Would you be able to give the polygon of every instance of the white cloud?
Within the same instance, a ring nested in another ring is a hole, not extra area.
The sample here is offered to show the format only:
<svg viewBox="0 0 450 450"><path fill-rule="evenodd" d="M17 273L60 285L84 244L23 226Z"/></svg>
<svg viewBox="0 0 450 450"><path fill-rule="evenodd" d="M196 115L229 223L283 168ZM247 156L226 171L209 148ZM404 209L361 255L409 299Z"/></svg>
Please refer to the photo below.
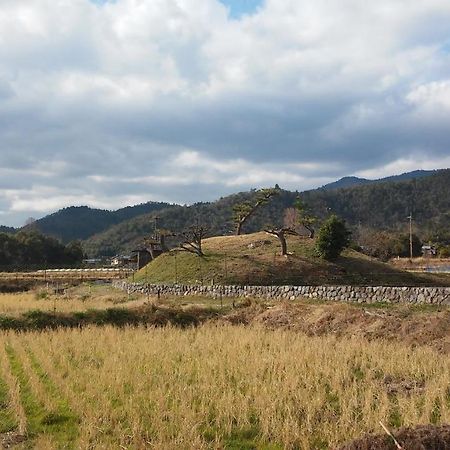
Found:
<svg viewBox="0 0 450 450"><path fill-rule="evenodd" d="M450 113L450 80L444 80L446 81L432 82L420 85L413 89L407 96L407 100L419 110L427 114L427 113L432 115L443 114L448 118Z"/></svg>
<svg viewBox="0 0 450 450"><path fill-rule="evenodd" d="M97 205L122 206L125 200L142 199L202 200L238 189L277 183L300 189L315 186L334 178L352 173L382 173L407 168L448 165L450 134L447 127L450 113L450 3L446 0L382 0L362 3L354 0L269 0L253 15L247 15L238 20L229 20L227 8L217 0L116 0L99 7L87 0L3 0L0 4L0 165L2 172L0 199L2 221L17 223L23 218L17 213L38 206L43 213L77 201Z"/></svg>

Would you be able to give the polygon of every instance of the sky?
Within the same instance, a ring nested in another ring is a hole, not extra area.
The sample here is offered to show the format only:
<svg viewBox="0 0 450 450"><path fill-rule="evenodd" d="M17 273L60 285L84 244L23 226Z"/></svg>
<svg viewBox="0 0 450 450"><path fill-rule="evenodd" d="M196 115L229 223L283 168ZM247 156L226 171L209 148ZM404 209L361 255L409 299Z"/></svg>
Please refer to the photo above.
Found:
<svg viewBox="0 0 450 450"><path fill-rule="evenodd" d="M1 0L0 5L0 224L19 226L30 216L38 218L71 204L113 209L152 200L185 203L213 200L233 192L278 184L283 188L302 191L349 175L376 178L412 170L450 167L450 1L444 0L379 0L370 3L356 0L61 0Z"/></svg>

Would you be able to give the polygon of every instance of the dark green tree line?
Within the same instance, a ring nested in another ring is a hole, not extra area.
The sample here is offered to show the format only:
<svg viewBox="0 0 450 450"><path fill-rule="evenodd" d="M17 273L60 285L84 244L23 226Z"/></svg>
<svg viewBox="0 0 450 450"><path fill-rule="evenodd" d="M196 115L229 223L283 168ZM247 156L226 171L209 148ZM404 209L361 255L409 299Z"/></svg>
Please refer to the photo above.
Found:
<svg viewBox="0 0 450 450"><path fill-rule="evenodd" d="M40 268L62 266L73 266L81 263L83 258L83 251L80 242L75 241L65 245L54 238L46 236L34 231L29 232L21 232L14 234L0 233L0 270L25 269Z"/></svg>

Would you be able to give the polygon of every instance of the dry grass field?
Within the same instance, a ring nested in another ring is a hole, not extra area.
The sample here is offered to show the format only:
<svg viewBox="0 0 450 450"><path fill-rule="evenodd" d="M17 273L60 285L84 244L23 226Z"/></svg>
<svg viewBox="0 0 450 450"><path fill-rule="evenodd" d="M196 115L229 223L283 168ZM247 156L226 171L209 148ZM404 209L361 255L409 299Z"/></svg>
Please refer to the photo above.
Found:
<svg viewBox="0 0 450 450"><path fill-rule="evenodd" d="M59 293L55 293L50 289L43 287L28 292L12 293L0 293L0 315L15 315L29 311L58 312L66 313L73 312L80 312L94 309L99 310L114 307L127 307L131 305L136 306L142 304L145 300L145 296L140 297L133 295L129 296L124 292L113 290L107 285L93 285L85 283L79 286L67 288L63 294Z"/></svg>
<svg viewBox="0 0 450 450"><path fill-rule="evenodd" d="M173 328L115 328L111 327L24 333L2 332L0 349L0 423L4 441L17 442L19 447L54 448L199 449L203 448L264 449L331 449L367 431L380 431L379 420L389 427L418 424L450 422L450 358L425 347L413 348L398 343L368 342L358 339L338 339L332 336L310 337L293 331L241 326L211 324L185 330Z"/></svg>
<svg viewBox="0 0 450 450"><path fill-rule="evenodd" d="M0 325L6 330L12 318L46 318L42 325L33 320L21 331L0 331L0 446L19 449L236 449L333 449L368 432L382 432L379 420L392 430L402 426L450 423L450 310L445 307L412 307L389 305L366 306L305 301L268 304L251 300L235 307L207 298L160 298L134 297L106 286L84 284L57 295L42 289L22 294L0 294ZM86 311L100 317L99 326L64 319L88 317ZM46 329L54 317L56 329ZM102 314L115 310L108 320ZM169 322L180 326L162 326Z"/></svg>

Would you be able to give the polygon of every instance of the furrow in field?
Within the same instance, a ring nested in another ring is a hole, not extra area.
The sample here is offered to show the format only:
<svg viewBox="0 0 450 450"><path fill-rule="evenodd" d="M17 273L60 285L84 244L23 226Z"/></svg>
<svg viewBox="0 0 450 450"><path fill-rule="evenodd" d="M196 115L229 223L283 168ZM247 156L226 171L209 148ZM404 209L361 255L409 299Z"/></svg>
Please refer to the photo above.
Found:
<svg viewBox="0 0 450 450"><path fill-rule="evenodd" d="M33 340L32 335L27 335L26 344L32 357L38 360L43 372L51 375L54 388L60 392L68 401L72 410L78 413L80 420L78 445L83 448L93 445L102 445L106 448L117 444L117 440L111 442L112 436L120 436L119 444L127 448L132 438L128 417L114 401L116 400L114 390L104 389L99 389L98 378L102 379L105 377L93 377L85 374L76 361L75 352L61 352L61 342L48 341L46 349ZM63 335L58 338L64 340Z"/></svg>
<svg viewBox="0 0 450 450"><path fill-rule="evenodd" d="M20 388L17 378L12 374L8 358L3 345L1 345L0 348L0 433L10 433L14 431L21 435L25 435L27 428L27 422L26 417L20 398Z"/></svg>
<svg viewBox="0 0 450 450"><path fill-rule="evenodd" d="M29 359L21 341L22 337L15 335L10 339L10 344L14 349L14 353L20 362L23 371L27 380L27 383L36 401L41 404L46 411L52 412L56 410L57 406L52 395L47 395L47 393L44 386L32 367Z"/></svg>
<svg viewBox="0 0 450 450"><path fill-rule="evenodd" d="M5 343L5 350L12 374L17 380L20 399L26 419L26 430L28 438L31 440L36 437L40 430L40 422L44 412L42 408L34 396L27 377L24 371L20 360L10 342Z"/></svg>
<svg viewBox="0 0 450 450"><path fill-rule="evenodd" d="M79 419L77 414L75 413L68 400L61 392L53 379L43 367L40 361L30 349L24 349L26 354L23 355L32 370L37 377L44 394L51 399L51 404L53 404L53 420L60 423L61 425L57 438L58 442L64 443L65 449L74 445L78 435L78 427Z"/></svg>
<svg viewBox="0 0 450 450"><path fill-rule="evenodd" d="M28 438L41 441L44 435L46 448L69 448L73 447L73 439L70 437L77 434L72 432L72 428L76 422L76 418L72 415L67 415L63 409L51 398L45 400L44 397L47 392L41 381L33 369L32 365L27 362L28 359L20 347L19 343L9 341L6 346L6 351L9 361L12 373L16 376L20 387L20 396L27 419ZM50 408L53 404L54 408Z"/></svg>

